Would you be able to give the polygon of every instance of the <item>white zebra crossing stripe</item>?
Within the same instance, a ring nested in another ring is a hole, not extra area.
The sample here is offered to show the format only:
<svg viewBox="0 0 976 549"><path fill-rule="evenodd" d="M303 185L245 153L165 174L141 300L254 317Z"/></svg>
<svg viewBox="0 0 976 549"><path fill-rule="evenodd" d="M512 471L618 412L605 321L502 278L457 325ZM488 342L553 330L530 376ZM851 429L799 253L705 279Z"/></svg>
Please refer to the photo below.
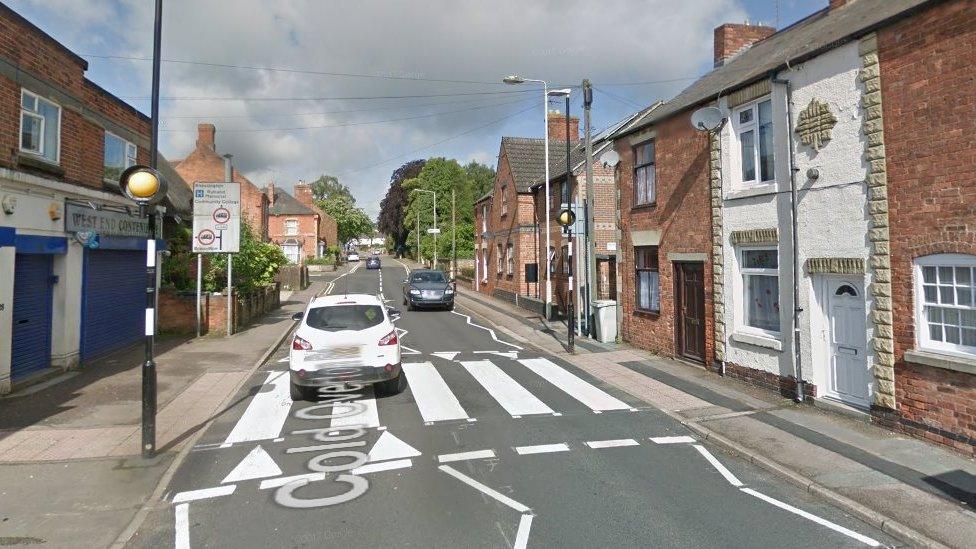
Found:
<svg viewBox="0 0 976 549"><path fill-rule="evenodd" d="M520 416L536 414L552 414L553 410L527 390L488 359L478 361L462 361L461 364L496 401L512 416Z"/></svg>
<svg viewBox="0 0 976 549"><path fill-rule="evenodd" d="M223 444L227 445L242 442L265 440L273 439L278 437L288 416L292 403L289 393L290 376L288 372L270 372L265 383L272 386L271 391L261 392L255 395Z"/></svg>
<svg viewBox="0 0 976 549"><path fill-rule="evenodd" d="M467 419L468 415L443 379L430 362L421 363L406 363L402 365L403 371L407 376L409 386L417 406L423 418L427 422Z"/></svg>
<svg viewBox="0 0 976 549"><path fill-rule="evenodd" d="M359 404L364 408L361 412L341 417L336 417L331 420L330 426L334 428L356 425L358 425L368 428L380 427L376 402L372 387L362 389L364 398L352 401ZM339 403L333 406L332 413L333 415L350 411L350 406Z"/></svg>
<svg viewBox="0 0 976 549"><path fill-rule="evenodd" d="M630 410L630 406L578 377L545 358L534 358L532 359L519 359L518 362L522 364L569 395L594 411L621 410Z"/></svg>

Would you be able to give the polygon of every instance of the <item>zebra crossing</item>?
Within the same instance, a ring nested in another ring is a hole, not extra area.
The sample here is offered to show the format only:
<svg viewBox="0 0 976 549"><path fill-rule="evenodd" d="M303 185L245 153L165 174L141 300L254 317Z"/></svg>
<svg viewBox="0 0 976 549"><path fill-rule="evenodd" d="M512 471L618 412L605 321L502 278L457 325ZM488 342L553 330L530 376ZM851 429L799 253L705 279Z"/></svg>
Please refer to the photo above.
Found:
<svg viewBox="0 0 976 549"><path fill-rule="evenodd" d="M464 372L475 382L464 389L453 387L446 378L458 375L446 376L430 361L403 362L403 371L407 378L409 395L421 423L427 426L450 422L475 422L479 419L471 415L462 402L469 398L473 387L488 395L504 414L513 419L537 416L556 416L583 411L598 413L637 409L547 358L524 358L507 362L507 369L500 366L497 359L487 359L477 355L477 360L442 361L440 369L454 368L459 372ZM289 372L269 371L262 389L252 397L244 412L221 445L225 447L238 443L277 439L281 434L289 414L295 405L289 397ZM354 426L383 429L382 411L371 387L365 387L360 398L350 402L334 404L331 409L330 427L338 428ZM552 387L568 396L583 408L556 410L514 376L512 368L521 368L538 378L532 387ZM402 421L400 407L396 419Z"/></svg>

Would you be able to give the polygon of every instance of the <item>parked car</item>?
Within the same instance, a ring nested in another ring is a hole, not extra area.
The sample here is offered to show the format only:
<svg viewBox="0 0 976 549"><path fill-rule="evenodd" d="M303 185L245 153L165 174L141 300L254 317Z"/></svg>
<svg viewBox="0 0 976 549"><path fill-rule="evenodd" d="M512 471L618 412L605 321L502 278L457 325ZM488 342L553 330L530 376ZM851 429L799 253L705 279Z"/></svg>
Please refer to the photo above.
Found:
<svg viewBox="0 0 976 549"><path fill-rule="evenodd" d="M289 356L291 400L303 400L316 388L338 384L374 384L377 393L387 395L399 393L406 388L406 378L401 372L401 350L394 321L399 318L399 311L386 308L380 298L370 295L350 294L313 298L304 312L296 313L293 318L302 321L294 334Z"/></svg>
<svg viewBox="0 0 976 549"><path fill-rule="evenodd" d="M357 252L349 252L347 256L347 261L352 262L356 262L360 261L360 257Z"/></svg>
<svg viewBox="0 0 976 549"><path fill-rule="evenodd" d="M410 272L407 278L402 281L403 304L410 310L417 308L444 308L448 310L454 310L454 299L456 287L453 281L448 279L442 271L430 269L417 269Z"/></svg>
<svg viewBox="0 0 976 549"><path fill-rule="evenodd" d="M366 262L366 269L381 269L381 262L379 256L371 256Z"/></svg>

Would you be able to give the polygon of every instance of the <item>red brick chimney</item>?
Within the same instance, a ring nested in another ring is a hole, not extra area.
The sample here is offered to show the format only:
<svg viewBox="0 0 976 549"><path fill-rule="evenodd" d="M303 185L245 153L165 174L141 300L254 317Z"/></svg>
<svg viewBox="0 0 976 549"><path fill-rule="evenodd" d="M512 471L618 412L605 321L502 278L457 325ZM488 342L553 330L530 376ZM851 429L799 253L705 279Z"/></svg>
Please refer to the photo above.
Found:
<svg viewBox="0 0 976 549"><path fill-rule="evenodd" d="M851 3L855 0L829 0L829 9L831 10L842 7L847 4Z"/></svg>
<svg viewBox="0 0 976 549"><path fill-rule="evenodd" d="M204 123L202 124L198 124L198 138L196 142L197 148L206 148L215 152L215 128L214 124Z"/></svg>
<svg viewBox="0 0 976 549"><path fill-rule="evenodd" d="M723 65L727 61L752 45L768 37L777 31L769 26L727 23L714 29L714 67Z"/></svg>
<svg viewBox="0 0 976 549"><path fill-rule="evenodd" d="M559 111L553 110L548 113L548 131L550 140L564 141L567 139L566 116ZM579 117L570 116L569 119L569 135L571 141L579 141L580 137L579 126Z"/></svg>
<svg viewBox="0 0 976 549"><path fill-rule="evenodd" d="M294 187L293 196L301 203L311 208L314 206L313 194L311 185L307 184L303 181L299 181Z"/></svg>
<svg viewBox="0 0 976 549"><path fill-rule="evenodd" d="M273 181L269 182L266 190L269 202L269 206L273 206L275 201L275 190Z"/></svg>

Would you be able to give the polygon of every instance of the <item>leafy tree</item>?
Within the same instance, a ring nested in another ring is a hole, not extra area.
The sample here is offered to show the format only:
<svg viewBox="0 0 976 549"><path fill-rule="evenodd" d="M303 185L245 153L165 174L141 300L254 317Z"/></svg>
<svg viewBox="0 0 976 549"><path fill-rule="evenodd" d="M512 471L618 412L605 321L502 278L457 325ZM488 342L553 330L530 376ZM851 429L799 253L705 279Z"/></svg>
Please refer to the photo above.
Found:
<svg viewBox="0 0 976 549"><path fill-rule="evenodd" d="M421 231L420 254L426 258L433 258L434 235L426 234L426 229L433 226L433 200L429 193L409 192L415 189L433 190L437 196L438 223L441 233L437 239L438 257L450 258L452 235L451 210L451 194L453 189L455 196L455 208L457 236L457 257L474 257L474 200L476 200L476 181L468 176L467 172L455 159L433 158L427 161L417 178L405 180L402 185L408 194L407 212L404 217L405 227L415 226L419 216Z"/></svg>
<svg viewBox="0 0 976 549"><path fill-rule="evenodd" d="M238 291L249 291L272 283L280 268L289 262L283 252L277 245L261 242L247 223L241 222L240 250L233 258L233 284ZM226 288L227 254L209 254L209 264L203 276L205 290L210 291L222 291Z"/></svg>
<svg viewBox="0 0 976 549"><path fill-rule="evenodd" d="M474 189L475 199L476 200L492 189L494 184L495 174L495 170L491 167L474 161L472 161L464 167Z"/></svg>
<svg viewBox="0 0 976 549"><path fill-rule="evenodd" d="M354 238L365 236L372 236L374 229L373 222L362 209L355 206L354 200L341 195L336 195L316 202L318 206L336 220L339 243L345 243Z"/></svg>
<svg viewBox="0 0 976 549"><path fill-rule="evenodd" d="M313 197L316 201L326 200L335 197L344 197L354 205L356 201L348 187L339 182L338 177L324 174L310 184L312 189Z"/></svg>
<svg viewBox="0 0 976 549"><path fill-rule="evenodd" d="M427 161L420 159L405 163L392 173L390 186L385 197L381 202L377 224L379 231L387 235L392 241L389 246L397 257L401 257L401 251L407 247L407 242L412 226L405 225L404 221L408 200L407 191L402 187L405 180L417 177Z"/></svg>

